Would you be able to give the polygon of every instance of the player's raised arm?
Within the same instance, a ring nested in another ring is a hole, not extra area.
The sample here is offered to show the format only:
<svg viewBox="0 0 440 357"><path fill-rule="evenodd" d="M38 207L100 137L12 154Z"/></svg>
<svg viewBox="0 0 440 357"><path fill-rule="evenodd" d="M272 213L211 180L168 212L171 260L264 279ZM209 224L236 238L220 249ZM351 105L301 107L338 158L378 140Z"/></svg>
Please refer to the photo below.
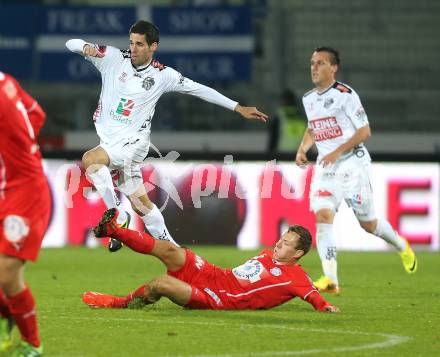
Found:
<svg viewBox="0 0 440 357"><path fill-rule="evenodd" d="M71 39L66 42L66 47L71 51L75 53L81 54L85 56L101 58L104 57L105 53L98 48L93 45L88 43L81 39Z"/></svg>
<svg viewBox="0 0 440 357"><path fill-rule="evenodd" d="M268 116L260 111L255 107L246 107L242 106L236 101L234 101L214 89L194 81L185 77L173 69L169 67L166 69L170 77L170 86L167 91L187 94L198 97L203 100L223 107L230 110L237 112L245 118L250 120L254 119L263 121L267 120Z"/></svg>

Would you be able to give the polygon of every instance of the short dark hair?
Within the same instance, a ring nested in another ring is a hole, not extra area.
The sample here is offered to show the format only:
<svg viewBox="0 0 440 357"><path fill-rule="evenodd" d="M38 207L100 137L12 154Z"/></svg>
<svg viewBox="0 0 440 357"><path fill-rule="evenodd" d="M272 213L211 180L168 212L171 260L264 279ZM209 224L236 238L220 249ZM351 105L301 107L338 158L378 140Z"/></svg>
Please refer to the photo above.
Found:
<svg viewBox="0 0 440 357"><path fill-rule="evenodd" d="M333 48L331 47L325 46L321 46L323 47L317 47L315 50L315 52L326 52L330 54L330 63L333 65L340 65L340 61L339 52Z"/></svg>
<svg viewBox="0 0 440 357"><path fill-rule="evenodd" d="M312 237L308 229L300 225L293 225L288 228L288 232L292 232L296 233L299 237L299 239L296 248L304 251L304 255L308 253L311 247L312 243Z"/></svg>
<svg viewBox="0 0 440 357"><path fill-rule="evenodd" d="M129 34L133 33L145 35L147 44L151 46L154 42L159 43L159 39L160 33L159 28L153 24L147 21L143 20L139 20L131 26L130 31L129 29Z"/></svg>

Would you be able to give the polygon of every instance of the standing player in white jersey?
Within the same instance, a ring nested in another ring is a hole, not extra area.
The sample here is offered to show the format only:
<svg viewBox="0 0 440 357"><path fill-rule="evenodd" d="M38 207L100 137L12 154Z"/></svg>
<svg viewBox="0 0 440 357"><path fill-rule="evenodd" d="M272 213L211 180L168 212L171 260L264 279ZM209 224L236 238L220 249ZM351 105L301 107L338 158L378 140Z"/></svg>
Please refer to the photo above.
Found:
<svg viewBox="0 0 440 357"><path fill-rule="evenodd" d="M417 268L417 260L407 241L398 235L387 220L376 217L372 196L372 190L370 182L370 156L363 143L371 134L367 116L356 92L350 87L335 80L340 61L338 52L330 47L320 47L315 50L311 58L311 78L315 88L304 95L303 102L308 119L308 125L296 155L296 164L300 166L307 164L307 152L315 143L318 150L318 155L311 187L310 205L316 216L316 234L317 248L322 264L324 275L315 282L315 286L321 291L337 293L340 291L337 273L336 242L333 236L333 225L334 216L343 199L354 212L362 228L384 240L395 247L400 254L405 270L409 273L415 273Z"/></svg>
<svg viewBox="0 0 440 357"><path fill-rule="evenodd" d="M71 39L65 44L70 51L84 55L101 73L102 89L98 105L93 118L100 141L100 145L86 152L83 156L82 161L88 175L108 208L116 208L120 203L115 193L110 170L116 168L119 172L118 188L130 200L133 210L140 215L148 231L154 238L168 240L175 243L167 229L161 212L149 199L142 180L140 165L146 158L149 150L151 121L155 111L156 103L163 94L169 92L178 92L195 96L241 114L246 119L266 120L267 116L253 107L244 107L210 88L186 78L170 67L166 67L152 58L159 45L159 29L153 24L142 20L135 23L129 30L129 50L120 50L114 47L91 44L79 39ZM121 210L117 223L127 228L130 220L129 214ZM121 246L117 240L110 240L109 251L117 251Z"/></svg>

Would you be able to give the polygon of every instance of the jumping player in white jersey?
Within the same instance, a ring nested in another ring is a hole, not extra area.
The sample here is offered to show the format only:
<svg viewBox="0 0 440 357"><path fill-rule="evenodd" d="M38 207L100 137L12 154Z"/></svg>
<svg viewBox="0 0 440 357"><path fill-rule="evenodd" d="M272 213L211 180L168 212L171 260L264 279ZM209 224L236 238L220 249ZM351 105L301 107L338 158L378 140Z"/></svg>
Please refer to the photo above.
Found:
<svg viewBox="0 0 440 357"><path fill-rule="evenodd" d="M322 264L324 275L313 284L321 291L335 293L340 291L337 273L336 246L332 226L334 217L343 199L354 212L362 228L394 246L400 255L405 269L408 273L415 273L417 269L417 261L413 251L406 240L398 235L387 220L376 217L372 196L372 190L370 182L370 171L371 161L369 153L363 143L371 135L368 118L357 94L352 88L335 80L340 61L338 52L330 47L319 47L313 53L311 59L311 78L315 88L304 95L303 102L308 119L308 125L296 155L296 164L301 167L307 164L307 152L315 143L318 150L318 155L311 187L310 206L316 217L316 234L317 248Z"/></svg>
<svg viewBox="0 0 440 357"><path fill-rule="evenodd" d="M156 103L163 94L169 92L177 92L195 96L241 114L244 118L266 121L267 116L253 107L244 107L210 88L186 78L172 68L164 66L152 58L159 45L159 29L153 24L142 20L135 23L129 30L129 50L120 50L114 47L92 44L79 39L72 39L66 42L67 48L73 52L84 55L101 73L102 81L102 88L98 106L93 117L100 141L100 145L86 152L83 156L82 161L88 175L108 208L115 208L121 205L115 193L110 170L117 169L119 173L118 188L130 201L134 211L141 216L146 228L154 238L168 240L176 244L167 229L161 212L149 199L142 180L140 165L146 158L149 150L151 121L155 111ZM130 220L128 213L121 210L117 223L127 228ZM118 241L111 239L109 245L109 251L115 251L122 246Z"/></svg>

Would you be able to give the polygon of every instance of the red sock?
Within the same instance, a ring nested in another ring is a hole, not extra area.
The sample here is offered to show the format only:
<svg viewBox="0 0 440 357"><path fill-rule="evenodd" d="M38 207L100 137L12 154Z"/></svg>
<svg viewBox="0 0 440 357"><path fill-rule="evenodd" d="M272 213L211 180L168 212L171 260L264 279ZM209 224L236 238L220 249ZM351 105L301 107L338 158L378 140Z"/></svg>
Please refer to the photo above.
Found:
<svg viewBox="0 0 440 357"><path fill-rule="evenodd" d="M133 300L135 298L144 296L145 286L146 285L142 285L134 291L129 294L125 297L120 297L109 295L107 295L112 297L111 306L114 308L127 308L129 302Z"/></svg>
<svg viewBox="0 0 440 357"><path fill-rule="evenodd" d="M8 298L9 305L11 314L21 334L22 339L34 346L39 348L40 344L36 315L35 310L35 301L29 288L27 286L24 290L17 294Z"/></svg>
<svg viewBox="0 0 440 357"><path fill-rule="evenodd" d="M128 295L127 295L125 299L127 303L127 304L135 298L138 297L144 297L146 285L142 285L134 291Z"/></svg>
<svg viewBox="0 0 440 357"><path fill-rule="evenodd" d="M126 245L133 250L142 254L149 254L152 250L155 244L155 239L150 235L146 233L136 231L129 229L117 229L115 233L111 236L117 239L122 242Z"/></svg>
<svg viewBox="0 0 440 357"><path fill-rule="evenodd" d="M3 291L0 288L0 316L7 319L8 318L11 316L11 312L10 312L8 300Z"/></svg>

